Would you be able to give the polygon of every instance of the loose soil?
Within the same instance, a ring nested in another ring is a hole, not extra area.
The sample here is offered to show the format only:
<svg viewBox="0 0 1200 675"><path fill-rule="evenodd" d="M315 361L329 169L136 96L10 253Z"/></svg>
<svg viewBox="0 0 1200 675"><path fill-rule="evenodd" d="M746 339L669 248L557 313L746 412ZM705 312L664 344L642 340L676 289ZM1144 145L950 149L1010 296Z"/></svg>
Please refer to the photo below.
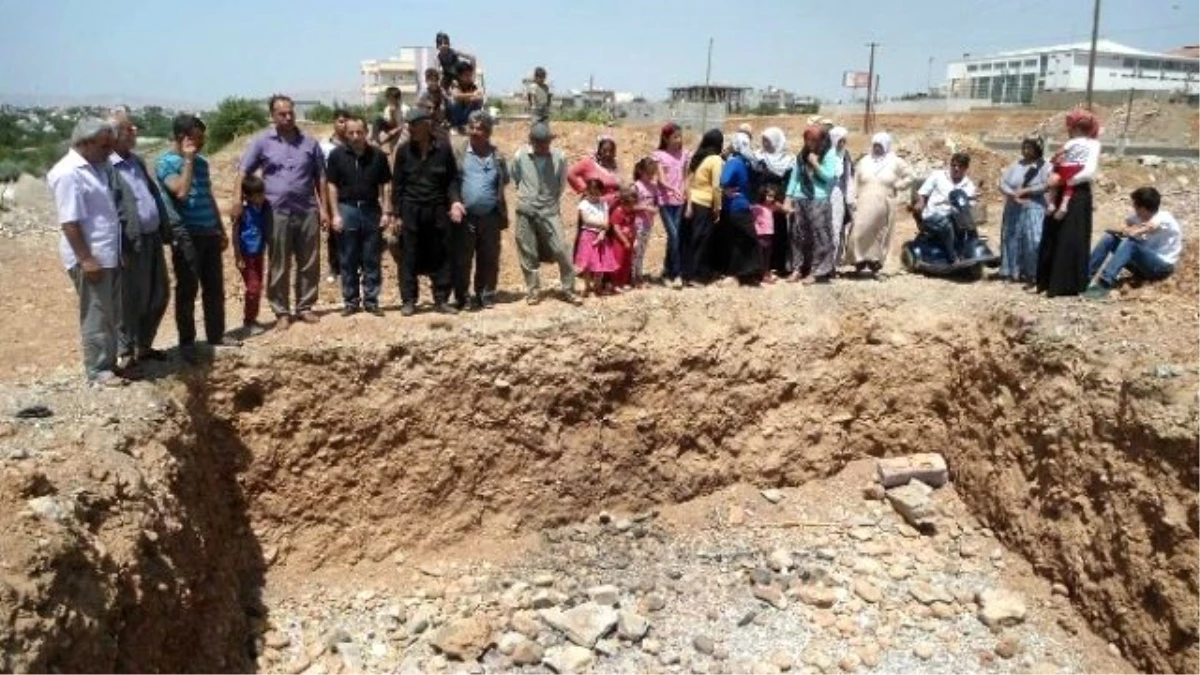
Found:
<svg viewBox="0 0 1200 675"><path fill-rule="evenodd" d="M701 551L748 549L751 568L774 547L835 550L826 565L846 616L866 616L850 642L882 646L882 669L926 671L945 669L1029 670L1047 660L1062 670L1200 670L1198 643L1197 297L1195 175L1167 168L1152 179L1182 193L1168 198L1186 227L1187 257L1170 283L1123 289L1111 302L1047 301L997 283L965 284L891 272L883 281L843 280L829 287L710 288L682 293L659 288L573 307L551 301L453 317L325 317L321 324L268 334L196 368L162 364L147 380L119 391L86 390L78 383L74 302L49 234L19 236L0 247L5 338L0 349L0 591L1 670L337 670L356 662L328 663L340 643L316 630L395 599L429 615L430 632L467 615L512 621L502 593L548 569L571 605L591 583L618 582L630 604L644 601L643 577L668 589L666 616L649 634L678 655L694 636L683 632L695 595L719 610L707 632L730 651L729 659L642 661L645 643L600 656L595 669L733 669L750 645L768 645L772 631L803 630L815 647L838 627L799 602L744 629L736 625L750 592L703 590L750 573L735 563L701 564ZM905 561L934 582L965 592L999 584L1020 591L1031 606L1028 622L1010 634L965 633L951 641L938 631L977 628L968 597L956 598L951 621L924 638L910 631L903 587L877 580L886 600L879 611L851 604L859 540L848 539L864 517L877 524L884 562ZM861 501L873 457L940 451L950 464L952 485L940 499L947 528L932 537L908 537L890 509ZM373 632L384 653L358 664L376 669L468 667L431 652L428 635ZM1098 200L1097 225L1113 224L1132 181L1151 180L1143 167L1115 163ZM594 525L601 513L643 515L653 544ZM997 543L1005 566L953 557L965 536ZM933 165L949 155L944 136L901 138L907 152ZM1012 661L979 657L981 643L1018 637L1024 653ZM623 162L648 146L653 130L619 129ZM562 124L567 149L581 154L596 130ZM501 284L514 300L519 278L507 239ZM18 421L9 415L36 402L54 410L50 419ZM491 650L478 667L499 671L513 666ZM800 519L834 523L817 532L778 523ZM240 315L236 280L228 281L228 316ZM766 504L756 490L783 488L781 506ZM322 285L322 312L336 308L336 289ZM604 572L615 551L626 557L626 572ZM806 665L820 669L848 655L830 652ZM939 645L930 660L912 654L928 640ZM745 512L744 524L729 523L732 506ZM842 498L846 511L821 507Z"/></svg>

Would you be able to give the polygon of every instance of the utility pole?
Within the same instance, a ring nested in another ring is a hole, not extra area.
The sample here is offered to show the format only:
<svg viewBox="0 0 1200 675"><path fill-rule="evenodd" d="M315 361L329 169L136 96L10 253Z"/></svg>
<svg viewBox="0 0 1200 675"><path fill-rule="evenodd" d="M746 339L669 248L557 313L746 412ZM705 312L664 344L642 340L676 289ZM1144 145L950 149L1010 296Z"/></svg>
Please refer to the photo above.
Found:
<svg viewBox="0 0 1200 675"><path fill-rule="evenodd" d="M872 130L873 106L875 82L874 68L875 52L880 43L872 42L867 45L870 49L870 53L868 77L868 87L866 108L864 118L864 133L870 134Z"/></svg>
<svg viewBox="0 0 1200 675"><path fill-rule="evenodd" d="M1101 4L1100 0L1094 0L1093 23L1092 29L1091 46L1088 65L1088 72L1086 96L1086 103L1088 110L1092 110L1093 100L1093 90L1100 18Z"/></svg>
<svg viewBox="0 0 1200 675"><path fill-rule="evenodd" d="M701 123L699 131L702 134L706 132L707 120L707 113L709 101L712 59L713 43L713 38L710 37L708 45L706 72L704 90L702 94L702 114Z"/></svg>
<svg viewBox="0 0 1200 675"><path fill-rule="evenodd" d="M933 93L932 77L933 63L934 65L935 58L931 56L928 60L927 85L927 92L931 97Z"/></svg>

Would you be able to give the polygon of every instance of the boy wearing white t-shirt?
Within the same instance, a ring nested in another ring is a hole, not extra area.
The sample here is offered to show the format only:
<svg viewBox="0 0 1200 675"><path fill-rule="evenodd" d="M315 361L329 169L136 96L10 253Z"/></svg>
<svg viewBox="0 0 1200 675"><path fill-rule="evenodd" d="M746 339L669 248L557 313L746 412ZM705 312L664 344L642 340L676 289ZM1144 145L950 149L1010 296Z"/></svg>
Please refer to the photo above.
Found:
<svg viewBox="0 0 1200 675"><path fill-rule="evenodd" d="M1128 269L1139 278L1155 281L1164 279L1173 273L1182 249L1182 240L1179 224L1171 214L1160 209L1161 194L1154 187L1141 187L1131 193L1133 213L1127 217L1125 226L1107 231L1092 252L1089 265L1089 277L1099 276L1084 293L1084 297L1095 299L1106 297L1123 269Z"/></svg>

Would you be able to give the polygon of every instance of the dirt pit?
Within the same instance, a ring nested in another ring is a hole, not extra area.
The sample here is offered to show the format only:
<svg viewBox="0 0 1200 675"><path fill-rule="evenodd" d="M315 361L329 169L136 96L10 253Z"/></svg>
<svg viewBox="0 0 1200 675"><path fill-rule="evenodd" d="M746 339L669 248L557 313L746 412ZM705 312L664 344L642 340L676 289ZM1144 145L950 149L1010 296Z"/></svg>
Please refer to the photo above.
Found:
<svg viewBox="0 0 1200 675"><path fill-rule="evenodd" d="M939 315L920 314L903 294L879 285L866 306L849 286L801 296L790 288L647 292L615 310L563 311L514 325L487 313L452 322L424 316L360 339L353 331L265 341L194 368L99 396L67 380L0 389L3 410L43 402L56 416L0 425L0 589L2 670L229 671L295 672L430 671L864 672L1193 671L1197 669L1197 367L1162 363L1173 355L1137 348L1138 329L1119 335L1120 307L1078 312L1058 303L1013 313L949 291ZM932 493L935 527L923 535L868 493L875 458L939 451L949 463L951 483ZM732 294L749 310L729 313L722 300Z"/></svg>

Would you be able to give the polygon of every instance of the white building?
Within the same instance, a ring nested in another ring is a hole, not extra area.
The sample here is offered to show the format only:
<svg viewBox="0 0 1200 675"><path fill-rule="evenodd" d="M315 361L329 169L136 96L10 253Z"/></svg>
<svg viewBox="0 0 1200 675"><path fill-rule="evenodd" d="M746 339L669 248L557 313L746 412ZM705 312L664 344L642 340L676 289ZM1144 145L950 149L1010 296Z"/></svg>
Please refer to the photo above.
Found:
<svg viewBox="0 0 1200 675"><path fill-rule="evenodd" d="M947 88L951 97L991 100L996 103L1031 103L1037 91L1084 91L1087 86L1090 41L979 56L964 54L964 60L950 63L947 68ZM1093 90L1097 91L1138 90L1196 93L1200 60L1182 51L1170 54L1150 52L1129 47L1106 39L1098 40Z"/></svg>
<svg viewBox="0 0 1200 675"><path fill-rule="evenodd" d="M389 87L395 86L400 89L406 100L411 101L423 86L423 73L426 68L438 66L436 49L432 47L400 47L398 56L382 60L366 60L361 63L362 84L361 88L362 100L365 105L371 105Z"/></svg>

